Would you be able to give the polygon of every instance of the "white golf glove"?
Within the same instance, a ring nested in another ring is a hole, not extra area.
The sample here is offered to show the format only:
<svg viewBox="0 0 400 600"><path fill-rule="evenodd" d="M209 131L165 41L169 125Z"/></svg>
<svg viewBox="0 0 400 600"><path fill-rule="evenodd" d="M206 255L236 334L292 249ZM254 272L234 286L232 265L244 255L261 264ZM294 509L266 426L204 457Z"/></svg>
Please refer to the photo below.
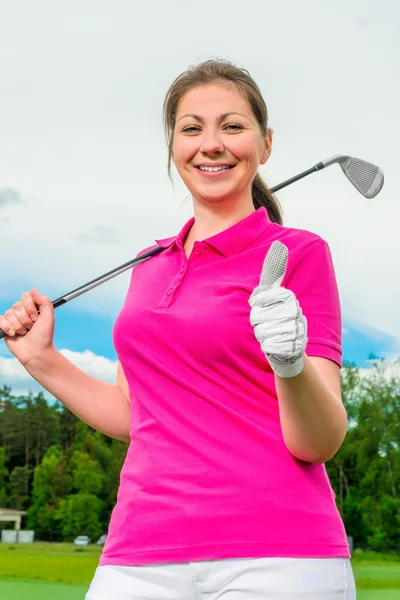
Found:
<svg viewBox="0 0 400 600"><path fill-rule="evenodd" d="M283 378L290 378L296 376L304 369L304 353L307 343L307 323L295 295L292 291L280 286L286 270L288 255L288 251L285 245L276 240L271 246L264 262L260 283L254 290L250 297L249 302L251 307L250 320L255 332L255 336L267 358L274 373Z"/></svg>

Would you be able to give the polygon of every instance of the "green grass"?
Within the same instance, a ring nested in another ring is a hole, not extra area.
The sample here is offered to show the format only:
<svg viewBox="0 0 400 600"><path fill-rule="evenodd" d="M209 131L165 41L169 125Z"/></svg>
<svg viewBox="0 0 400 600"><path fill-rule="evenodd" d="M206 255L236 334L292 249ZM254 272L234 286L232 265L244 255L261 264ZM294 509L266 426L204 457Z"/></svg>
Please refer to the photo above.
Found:
<svg viewBox="0 0 400 600"><path fill-rule="evenodd" d="M6 577L20 579L35 579L45 581L81 584L88 584L91 580L98 563L99 558L97 554L75 554L61 553L33 552L13 551L2 552L0 560L0 578Z"/></svg>
<svg viewBox="0 0 400 600"><path fill-rule="evenodd" d="M398 600L399 596L399 592L396 590L382 590L378 589L372 590L365 590L357 591L357 600Z"/></svg>
<svg viewBox="0 0 400 600"><path fill-rule="evenodd" d="M88 587L87 585L76 585L57 583L17 580L18 581L0 579L0 598L6 600L61 600L84 600Z"/></svg>
<svg viewBox="0 0 400 600"><path fill-rule="evenodd" d="M26 580L4 580L0 579L0 598L10 600L55 600L83 600L89 586L34 581ZM360 590L357 595L357 600L398 600L398 591L384 590Z"/></svg>
<svg viewBox="0 0 400 600"><path fill-rule="evenodd" d="M97 566L101 549L98 545L78 549L72 544L64 544L36 543L22 546L0 544L0 598L10 600L29 600L57 598L57 600L67 600L83 599ZM396 600L400 598L400 557L395 555L384 556L371 553L355 554L352 561L358 593L357 600Z"/></svg>
<svg viewBox="0 0 400 600"><path fill-rule="evenodd" d="M400 564L388 565L373 565L355 564L353 567L356 581L357 589L383 589L398 590L398 596L400 599Z"/></svg>
<svg viewBox="0 0 400 600"><path fill-rule="evenodd" d="M352 564L375 564L379 565L386 564L400 564L400 554L380 554L373 552L367 552L356 550L352 558Z"/></svg>
<svg viewBox="0 0 400 600"><path fill-rule="evenodd" d="M102 547L97 545L81 546L80 547L76 546L72 543L61 543L39 542L35 542L31 544L12 544L0 543L0 552L7 552L11 550L15 550L27 552L35 552L39 551L43 552L56 553L62 552L69 553L73 552L78 553L88 553L100 555Z"/></svg>
<svg viewBox="0 0 400 600"><path fill-rule="evenodd" d="M364 552L356 551L352 560L352 564L357 586L357 600L397 600L400 596L400 556L393 554L380 554L369 552Z"/></svg>

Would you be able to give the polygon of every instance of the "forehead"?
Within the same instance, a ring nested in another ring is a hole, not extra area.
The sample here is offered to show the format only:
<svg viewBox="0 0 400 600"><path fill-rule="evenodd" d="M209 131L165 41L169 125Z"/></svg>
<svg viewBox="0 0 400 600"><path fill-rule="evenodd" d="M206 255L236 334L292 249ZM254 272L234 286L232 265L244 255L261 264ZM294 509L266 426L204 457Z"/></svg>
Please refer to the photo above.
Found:
<svg viewBox="0 0 400 600"><path fill-rule="evenodd" d="M221 82L222 83L202 84L195 87L184 94L179 103L177 110L177 120L184 114L191 113L203 116L233 112L240 112L250 118L252 117L252 113L250 105L243 93L241 93L235 85Z"/></svg>

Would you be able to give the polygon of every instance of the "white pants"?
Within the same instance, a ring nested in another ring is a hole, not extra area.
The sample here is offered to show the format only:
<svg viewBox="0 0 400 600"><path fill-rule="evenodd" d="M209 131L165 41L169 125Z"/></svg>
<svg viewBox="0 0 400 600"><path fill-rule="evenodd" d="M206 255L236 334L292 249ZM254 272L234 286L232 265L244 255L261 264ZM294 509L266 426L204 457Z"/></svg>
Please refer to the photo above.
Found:
<svg viewBox="0 0 400 600"><path fill-rule="evenodd" d="M85 600L273 600L355 600L356 596L355 585L350 560L341 558L298 559L274 558L256 558L254 559L230 559L184 563L174 563L127 567L109 566L98 567Z"/></svg>

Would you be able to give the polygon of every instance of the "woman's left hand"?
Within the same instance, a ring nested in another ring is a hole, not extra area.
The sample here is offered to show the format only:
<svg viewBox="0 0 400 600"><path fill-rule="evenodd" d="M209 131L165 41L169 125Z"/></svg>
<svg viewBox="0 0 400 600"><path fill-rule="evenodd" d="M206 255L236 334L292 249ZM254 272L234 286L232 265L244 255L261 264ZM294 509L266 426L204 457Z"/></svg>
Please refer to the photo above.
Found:
<svg viewBox="0 0 400 600"><path fill-rule="evenodd" d="M254 328L255 335L275 374L283 378L296 377L304 368L304 353L307 343L307 322L294 293L280 285L283 279L287 265L288 253L287 248L280 241L275 241L267 254L263 267L260 283L254 290L250 297L249 302L251 307L250 318L251 324Z"/></svg>

